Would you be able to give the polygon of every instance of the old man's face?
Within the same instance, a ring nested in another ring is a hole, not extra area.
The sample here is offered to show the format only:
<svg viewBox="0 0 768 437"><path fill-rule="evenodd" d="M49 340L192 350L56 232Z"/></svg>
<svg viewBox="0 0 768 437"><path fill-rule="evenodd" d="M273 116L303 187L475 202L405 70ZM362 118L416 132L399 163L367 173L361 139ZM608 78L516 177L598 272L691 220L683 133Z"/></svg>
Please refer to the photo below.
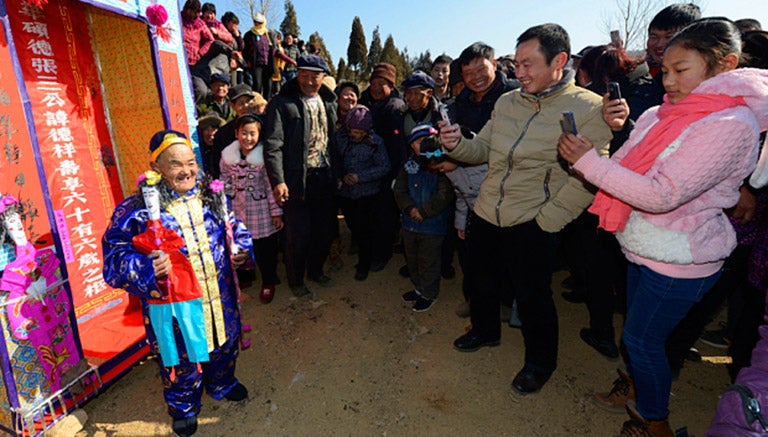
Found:
<svg viewBox="0 0 768 437"><path fill-rule="evenodd" d="M156 162L151 164L152 168L161 174L166 185L178 194L185 194L195 186L197 174L199 169L194 152L186 144L178 144L171 146L160 154Z"/></svg>

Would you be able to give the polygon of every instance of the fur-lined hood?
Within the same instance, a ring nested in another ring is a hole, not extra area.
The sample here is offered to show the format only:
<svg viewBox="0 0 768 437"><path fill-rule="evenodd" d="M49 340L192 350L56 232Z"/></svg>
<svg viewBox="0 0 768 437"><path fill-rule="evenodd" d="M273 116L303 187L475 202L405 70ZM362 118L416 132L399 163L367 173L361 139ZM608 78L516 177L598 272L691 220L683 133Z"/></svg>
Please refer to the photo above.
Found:
<svg viewBox="0 0 768 437"><path fill-rule="evenodd" d="M228 165L233 166L238 164L241 160L241 153L239 141L235 140L222 151L222 160ZM263 145L260 141L253 150L252 149L246 157L246 162L255 166L264 166Z"/></svg>

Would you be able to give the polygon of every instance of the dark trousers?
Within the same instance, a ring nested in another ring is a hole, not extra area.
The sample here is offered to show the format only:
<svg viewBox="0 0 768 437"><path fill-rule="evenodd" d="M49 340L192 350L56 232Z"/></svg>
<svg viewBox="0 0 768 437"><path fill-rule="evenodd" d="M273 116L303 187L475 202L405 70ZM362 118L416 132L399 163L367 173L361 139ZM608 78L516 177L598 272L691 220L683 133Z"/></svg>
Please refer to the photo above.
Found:
<svg viewBox="0 0 768 437"><path fill-rule="evenodd" d="M309 169L307 173L304 199L292 195L283 206L286 236L285 259L288 282L290 286L298 286L303 284L305 271L308 276L315 278L323 275L323 265L327 257L333 236L334 222L336 218L330 169Z"/></svg>
<svg viewBox="0 0 768 437"><path fill-rule="evenodd" d="M500 304L502 300L517 300L525 348L525 366L535 372L552 373L557 365L558 339L558 318L551 291L551 273L557 241L557 235L545 232L533 221L509 227L499 227L475 216L470 223L472 243L469 247L469 263L473 270L470 302L472 331L486 339L497 339L501 337Z"/></svg>
<svg viewBox="0 0 768 437"><path fill-rule="evenodd" d="M258 92L268 101L272 95L271 90L272 92L271 68L268 66L253 66L251 70L252 87L253 91Z"/></svg>
<svg viewBox="0 0 768 437"><path fill-rule="evenodd" d="M277 265L279 241L278 233L277 232L267 237L253 240L254 258L262 276L262 285L276 285L278 282L277 269Z"/></svg>
<svg viewBox="0 0 768 437"><path fill-rule="evenodd" d="M369 271L375 253L379 255L386 245L392 246L386 237L377 229L383 204L381 193L356 199L338 198L340 206L351 232L351 237L358 245L358 263L356 267L356 271Z"/></svg>
<svg viewBox="0 0 768 437"><path fill-rule="evenodd" d="M444 239L444 235L438 235L419 233L403 230L403 239L407 263L409 270L411 280L416 290L420 292L423 297L431 300L435 300L439 293L441 268L441 251Z"/></svg>

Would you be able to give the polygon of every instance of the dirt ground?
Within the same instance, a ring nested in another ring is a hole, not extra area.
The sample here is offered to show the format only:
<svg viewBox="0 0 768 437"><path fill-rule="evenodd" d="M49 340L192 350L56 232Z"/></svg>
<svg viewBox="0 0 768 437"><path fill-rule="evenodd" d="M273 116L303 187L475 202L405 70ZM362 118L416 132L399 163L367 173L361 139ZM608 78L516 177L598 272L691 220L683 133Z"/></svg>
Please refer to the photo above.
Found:
<svg viewBox="0 0 768 437"><path fill-rule="evenodd" d="M355 258L345 255L343 270L331 274L337 285L323 290L315 286L319 301L310 302L293 298L286 284L279 286L275 300L266 306L258 302L256 286L245 291L249 296L243 305L245 322L253 324L252 347L241 352L237 364L237 375L250 391L249 399L240 403L216 401L204 394L197 436L305 435L499 435L522 436L609 436L618 434L626 415L606 413L589 402L591 392L609 390L618 362L610 362L579 340L578 330L587 324L586 307L562 300L560 284L567 272L557 272L552 280L560 323L559 367L540 393L523 397L513 392L509 384L523 364L522 338L518 329L504 327L501 346L470 353L455 352L451 342L468 328L469 320L456 317L453 310L461 300L461 276L442 282L439 300L427 313L415 313L399 296L411 288L410 281L397 275L403 257L397 254L383 272L372 273L364 283L353 280ZM156 361L151 358L135 368L84 407L90 419L78 436L173 436L164 405ZM688 362L679 380L673 383L670 409L672 428L687 426L690 434L702 437L714 413L719 395L729 382L724 365ZM720 355L724 352L698 344L704 356Z"/></svg>

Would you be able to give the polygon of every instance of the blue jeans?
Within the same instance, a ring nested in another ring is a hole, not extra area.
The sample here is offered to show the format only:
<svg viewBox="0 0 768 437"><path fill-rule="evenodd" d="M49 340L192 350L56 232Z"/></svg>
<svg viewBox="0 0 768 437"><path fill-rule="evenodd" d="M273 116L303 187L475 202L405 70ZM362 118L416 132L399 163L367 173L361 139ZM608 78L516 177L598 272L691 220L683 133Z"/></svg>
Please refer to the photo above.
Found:
<svg viewBox="0 0 768 437"><path fill-rule="evenodd" d="M633 377L637 395L637 410L646 420L660 420L667 417L671 384L671 373L665 350L665 343L670 333L685 316L691 307L703 297L712 287L720 276L721 271L704 278L688 279L674 278L657 273L646 267L629 263L627 273L627 314L623 331L623 340L629 356L628 373Z"/></svg>

